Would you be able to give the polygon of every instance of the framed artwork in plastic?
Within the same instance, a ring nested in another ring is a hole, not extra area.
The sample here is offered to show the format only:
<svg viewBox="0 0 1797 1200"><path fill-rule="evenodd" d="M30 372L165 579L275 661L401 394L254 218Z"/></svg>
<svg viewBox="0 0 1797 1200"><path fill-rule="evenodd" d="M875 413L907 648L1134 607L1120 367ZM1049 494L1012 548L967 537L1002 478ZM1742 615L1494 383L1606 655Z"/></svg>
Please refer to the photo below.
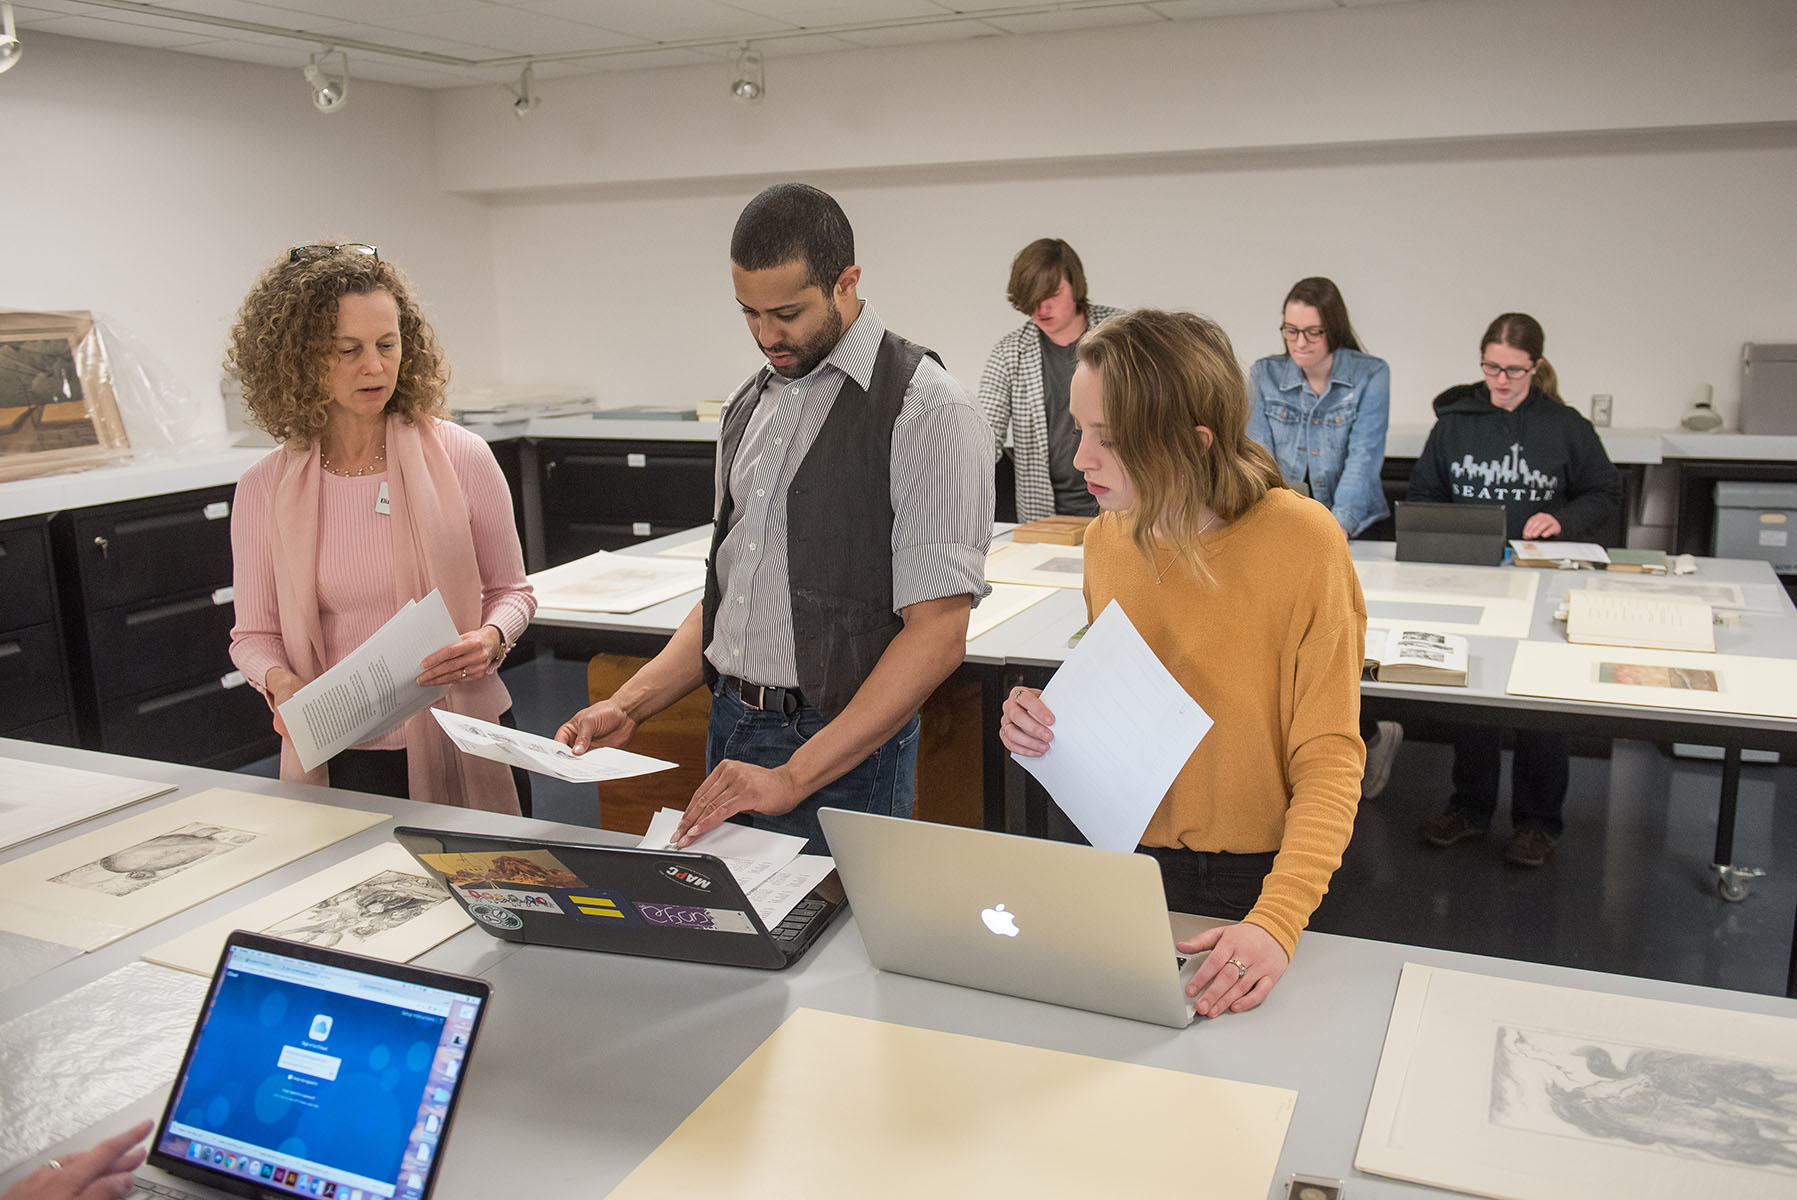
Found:
<svg viewBox="0 0 1797 1200"><path fill-rule="evenodd" d="M0 482L113 463L129 454L128 438L119 411L104 350L91 313L0 311Z"/></svg>

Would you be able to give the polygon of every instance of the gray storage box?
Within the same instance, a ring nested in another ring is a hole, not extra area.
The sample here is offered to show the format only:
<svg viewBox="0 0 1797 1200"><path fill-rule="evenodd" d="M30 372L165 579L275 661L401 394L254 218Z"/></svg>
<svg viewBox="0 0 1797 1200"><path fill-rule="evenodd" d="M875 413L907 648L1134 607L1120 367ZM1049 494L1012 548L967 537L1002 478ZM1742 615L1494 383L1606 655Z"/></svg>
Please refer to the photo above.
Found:
<svg viewBox="0 0 1797 1200"><path fill-rule="evenodd" d="M1779 572L1797 573L1797 484L1720 482L1715 485L1716 514L1714 552L1716 557L1766 560Z"/></svg>
<svg viewBox="0 0 1797 1200"><path fill-rule="evenodd" d="M1740 405L1738 426L1741 433L1760 435L1797 435L1797 344L1746 343L1743 350Z"/></svg>

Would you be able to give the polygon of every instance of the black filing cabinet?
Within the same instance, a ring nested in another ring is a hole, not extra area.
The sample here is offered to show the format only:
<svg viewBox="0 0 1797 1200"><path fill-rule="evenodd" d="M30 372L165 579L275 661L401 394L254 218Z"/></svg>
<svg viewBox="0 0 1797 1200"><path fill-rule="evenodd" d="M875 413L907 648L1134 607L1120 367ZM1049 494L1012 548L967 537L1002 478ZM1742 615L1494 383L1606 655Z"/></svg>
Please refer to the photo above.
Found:
<svg viewBox="0 0 1797 1200"><path fill-rule="evenodd" d="M52 567L48 516L34 516L0 522L0 736L73 746L77 744L59 611L57 586Z"/></svg>
<svg viewBox="0 0 1797 1200"><path fill-rule="evenodd" d="M709 441L649 441L545 439L537 445L546 566L557 565L600 550L611 550L711 522L713 515L713 463L716 445Z"/></svg>
<svg viewBox="0 0 1797 1200"><path fill-rule="evenodd" d="M209 767L232 768L276 752L278 743L264 699L236 671L227 654L234 619L230 519L233 486L224 486L57 513L52 525L60 582L67 602L70 678L82 745L102 751Z"/></svg>

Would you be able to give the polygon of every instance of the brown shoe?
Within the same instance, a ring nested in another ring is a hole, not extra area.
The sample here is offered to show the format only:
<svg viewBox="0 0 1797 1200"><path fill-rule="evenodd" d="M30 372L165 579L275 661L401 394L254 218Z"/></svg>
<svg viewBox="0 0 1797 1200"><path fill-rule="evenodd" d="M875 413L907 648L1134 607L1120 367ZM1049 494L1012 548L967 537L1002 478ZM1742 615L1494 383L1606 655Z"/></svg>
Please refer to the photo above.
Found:
<svg viewBox="0 0 1797 1200"><path fill-rule="evenodd" d="M1538 827L1527 826L1516 829L1509 838L1503 850L1503 860L1508 864L1525 867L1538 867L1543 865L1556 847L1556 839Z"/></svg>
<svg viewBox="0 0 1797 1200"><path fill-rule="evenodd" d="M1466 839L1483 837L1488 832L1486 827L1473 821L1457 809L1450 807L1423 822L1419 828L1419 835L1424 842L1437 847L1447 847Z"/></svg>

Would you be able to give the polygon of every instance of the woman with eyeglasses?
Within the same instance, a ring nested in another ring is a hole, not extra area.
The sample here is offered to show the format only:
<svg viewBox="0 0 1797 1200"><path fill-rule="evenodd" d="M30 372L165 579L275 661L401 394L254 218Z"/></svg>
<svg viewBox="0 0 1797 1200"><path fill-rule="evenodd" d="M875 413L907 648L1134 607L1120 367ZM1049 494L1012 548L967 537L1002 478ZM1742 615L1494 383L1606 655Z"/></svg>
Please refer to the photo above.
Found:
<svg viewBox="0 0 1797 1200"><path fill-rule="evenodd" d="M1272 452L1288 485L1307 490L1330 511L1347 536L1354 537L1387 515L1381 480L1389 418L1390 374L1387 362L1363 352L1338 287L1327 277L1307 277L1294 284L1285 298L1279 330L1286 352L1256 360L1250 371L1249 435ZM1359 725L1367 753L1361 796L1372 799L1384 790L1403 739L1403 727L1396 721L1374 721L1363 715Z"/></svg>
<svg viewBox="0 0 1797 1200"><path fill-rule="evenodd" d="M1251 1010L1273 990L1338 864L1353 828L1364 758L1356 726L1366 613L1346 541L1326 510L1286 488L1271 454L1245 435L1249 394L1228 338L1214 323L1191 314L1140 310L1111 319L1083 338L1069 396L1080 438L1074 460L1101 510L1086 536L1084 589L1089 617L1115 603L1186 692L1215 720L1147 823L1140 849L1158 860L1170 908L1234 920L1181 945L1182 953L1211 952L1187 988L1202 1016ZM1015 688L1002 706L1001 739L1006 748L1027 758L1044 754L1055 739L1053 714L1035 689Z"/></svg>
<svg viewBox="0 0 1797 1200"><path fill-rule="evenodd" d="M403 275L370 245L333 243L294 248L263 273L244 301L231 334L226 370L240 382L251 421L284 443L249 469L238 486L232 516L236 620L230 652L239 669L266 697L282 740L281 778L496 811L528 811L528 785L521 771L457 752L428 710L309 772L302 771L278 708L305 684L347 656L406 604L439 590L461 636L424 658L418 684L450 688L438 707L482 719L509 721L510 699L496 669L535 612L504 477L484 440L442 417L449 369Z"/></svg>
<svg viewBox="0 0 1797 1200"><path fill-rule="evenodd" d="M1380 482L1389 416L1390 374L1387 362L1363 352L1338 287L1327 277L1308 277L1295 283L1285 298L1280 332L1286 351L1257 360L1250 371L1249 435L1272 452L1288 485L1303 488L1329 509L1348 536L1356 536L1388 513Z"/></svg>
<svg viewBox="0 0 1797 1200"><path fill-rule="evenodd" d="M1615 541L1624 493L1620 477L1592 424L1560 399L1555 371L1543 355L1545 338L1541 325L1526 313L1503 313L1490 324L1480 342L1481 382L1451 387L1433 400L1437 420L1409 479L1409 499L1504 506L1509 538ZM1502 853L1506 863L1540 867L1553 850L1563 829L1562 810L1568 781L1569 753L1564 733L1516 729L1512 770L1512 833ZM1452 792L1447 809L1421 824L1420 837L1437 848L1486 835L1495 812L1501 762L1501 729L1462 726L1457 733Z"/></svg>

